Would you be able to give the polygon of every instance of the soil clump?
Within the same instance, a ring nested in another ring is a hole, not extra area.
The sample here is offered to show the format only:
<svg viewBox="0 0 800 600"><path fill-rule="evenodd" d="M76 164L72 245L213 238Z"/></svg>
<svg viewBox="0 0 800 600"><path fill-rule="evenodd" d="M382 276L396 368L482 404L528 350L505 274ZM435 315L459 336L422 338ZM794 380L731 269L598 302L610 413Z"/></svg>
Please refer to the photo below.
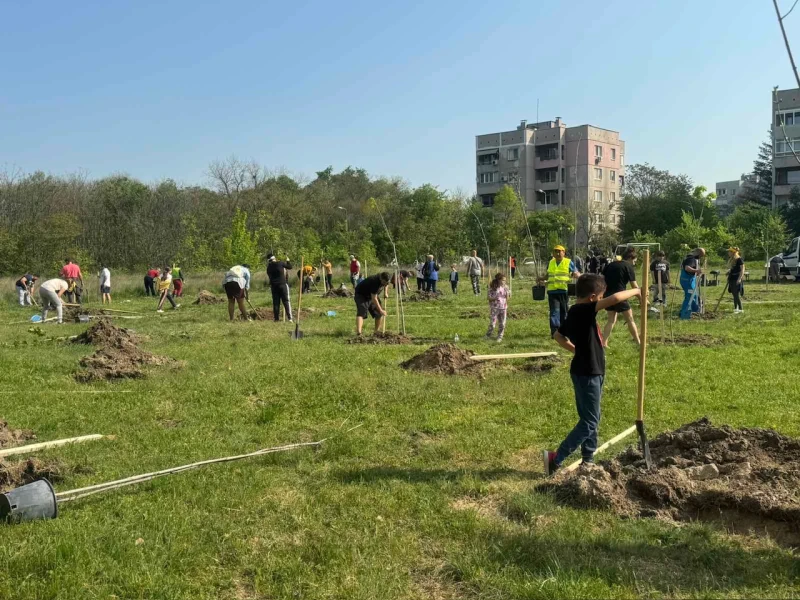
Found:
<svg viewBox="0 0 800 600"><path fill-rule="evenodd" d="M350 290L345 287L340 287L338 288L334 288L326 292L323 296L325 298L352 298L353 294Z"/></svg>
<svg viewBox="0 0 800 600"><path fill-rule="evenodd" d="M408 336L391 332L377 332L371 336L358 336L350 338L345 342L348 344L363 344L376 345L380 344L387 345L395 345L410 344L414 343L414 339Z"/></svg>
<svg viewBox="0 0 800 600"><path fill-rule="evenodd" d="M403 368L416 371L451 375L477 373L482 369L483 364L470 359L474 352L460 348L452 343L444 343L433 346L421 354L415 356L401 364Z"/></svg>
<svg viewBox="0 0 800 600"><path fill-rule="evenodd" d="M209 291L205 290L201 290L198 294L197 299L192 303L195 305L213 305L227 302L225 298L217 296Z"/></svg>
<svg viewBox="0 0 800 600"><path fill-rule="evenodd" d="M14 447L28 441L37 439L35 435L32 431L28 430L12 429L5 420L0 420L0 448Z"/></svg>
<svg viewBox="0 0 800 600"><path fill-rule="evenodd" d="M666 345L671 345L674 339L674 345L687 346L692 346L711 347L721 343L720 339L708 334L680 334L673 337L666 335ZM648 343L662 345L660 335L654 335Z"/></svg>
<svg viewBox="0 0 800 600"><path fill-rule="evenodd" d="M554 369L563 365L565 360L557 355L556 356L537 358L526 360L524 364L520 365L515 369L531 374L543 374L548 373Z"/></svg>
<svg viewBox="0 0 800 600"><path fill-rule="evenodd" d="M57 460L42 461L38 459L30 458L25 460L15 461L0 461L0 493L4 493L42 478L46 478L52 483L60 481L70 471L65 464Z"/></svg>
<svg viewBox="0 0 800 600"><path fill-rule="evenodd" d="M101 346L93 354L82 358L78 363L84 369L76 372L75 377L77 381L86 383L94 381L144 377L145 373L142 367L150 365L178 365L177 361L167 357L154 355L138 347L139 339L131 330L117 327L107 320L99 320L76 338L74 342Z"/></svg>
<svg viewBox="0 0 800 600"><path fill-rule="evenodd" d="M539 490L551 491L559 501L574 507L610 510L623 517L651 517L673 522L702 521L717 523L734 533L767 535L781 545L800 547L800 441L769 429L714 426L706 417L670 432L663 433L649 442L655 468L647 470L641 451L630 447L610 461L603 461L597 465L585 465L571 473L558 474L553 482L539 486Z"/></svg>
<svg viewBox="0 0 800 600"><path fill-rule="evenodd" d="M406 297L404 301L409 302L421 302L438 300L442 298L442 292L432 292L424 291L420 290L413 293Z"/></svg>

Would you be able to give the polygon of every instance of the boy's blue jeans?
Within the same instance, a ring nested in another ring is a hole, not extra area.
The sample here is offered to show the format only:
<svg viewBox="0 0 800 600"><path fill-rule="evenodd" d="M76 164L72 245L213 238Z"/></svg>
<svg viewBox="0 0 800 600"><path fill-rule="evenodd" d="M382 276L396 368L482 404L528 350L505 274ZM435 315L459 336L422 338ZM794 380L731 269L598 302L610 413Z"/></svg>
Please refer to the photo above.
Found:
<svg viewBox="0 0 800 600"><path fill-rule="evenodd" d="M680 277L680 284L684 292L684 298L680 313L680 318L684 320L691 319L692 312L700 312L700 307L695 292L697 284L697 277L682 271Z"/></svg>
<svg viewBox="0 0 800 600"><path fill-rule="evenodd" d="M601 400L604 375L589 376L571 375L575 393L577 411L579 416L579 421L558 448L554 462L559 465L580 446L583 461L591 461L597 448L599 423L601 416Z"/></svg>

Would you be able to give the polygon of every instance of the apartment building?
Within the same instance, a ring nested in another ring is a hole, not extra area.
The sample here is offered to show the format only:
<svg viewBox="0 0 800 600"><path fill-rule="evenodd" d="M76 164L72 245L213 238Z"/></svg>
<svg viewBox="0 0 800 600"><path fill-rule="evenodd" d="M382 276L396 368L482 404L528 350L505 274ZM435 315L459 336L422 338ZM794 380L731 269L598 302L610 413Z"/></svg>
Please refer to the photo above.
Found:
<svg viewBox="0 0 800 600"><path fill-rule="evenodd" d="M569 208L578 216L578 246L585 246L593 235L607 227L615 227L620 223L621 211L620 196L625 177L624 168L625 143L621 140L618 132L589 125L569 127L558 117L554 120L530 124L523 120L515 130L476 136L476 170L477 198L485 206L491 206L498 191L506 184L517 190L529 211Z"/></svg>
<svg viewBox="0 0 800 600"><path fill-rule="evenodd" d="M715 186L716 198L713 203L717 207L719 215L724 217L730 214L734 209L737 195L740 195L749 183L741 179L731 181L717 182Z"/></svg>
<svg viewBox="0 0 800 600"><path fill-rule="evenodd" d="M773 208L779 207L787 204L792 187L800 185L800 89L790 89L773 93L772 103L773 115L772 123L773 145Z"/></svg>

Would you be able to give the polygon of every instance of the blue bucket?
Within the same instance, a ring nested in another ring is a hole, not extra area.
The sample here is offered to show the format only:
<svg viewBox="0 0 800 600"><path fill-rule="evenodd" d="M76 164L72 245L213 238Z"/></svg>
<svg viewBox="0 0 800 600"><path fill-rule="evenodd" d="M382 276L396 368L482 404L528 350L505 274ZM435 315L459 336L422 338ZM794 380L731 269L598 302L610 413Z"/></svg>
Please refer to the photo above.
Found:
<svg viewBox="0 0 800 600"><path fill-rule="evenodd" d="M57 502L54 489L47 479L41 479L29 484L25 485L0 495L0 519L8 523L18 523L42 519L53 519L57 517Z"/></svg>
<svg viewBox="0 0 800 600"><path fill-rule="evenodd" d="M30 320L33 323L37 323L42 322L42 318L41 315L36 314L31 317Z"/></svg>

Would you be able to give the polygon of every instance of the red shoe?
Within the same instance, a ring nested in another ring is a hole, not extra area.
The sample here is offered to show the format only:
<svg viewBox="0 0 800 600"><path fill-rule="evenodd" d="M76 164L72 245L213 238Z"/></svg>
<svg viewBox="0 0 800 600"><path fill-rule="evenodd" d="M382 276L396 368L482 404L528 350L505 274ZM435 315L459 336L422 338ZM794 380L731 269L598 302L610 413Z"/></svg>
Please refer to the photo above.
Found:
<svg viewBox="0 0 800 600"><path fill-rule="evenodd" d="M543 464L545 476L549 477L553 475L557 471L559 467L555 461L556 456L556 452L552 451L544 450L543 453Z"/></svg>

